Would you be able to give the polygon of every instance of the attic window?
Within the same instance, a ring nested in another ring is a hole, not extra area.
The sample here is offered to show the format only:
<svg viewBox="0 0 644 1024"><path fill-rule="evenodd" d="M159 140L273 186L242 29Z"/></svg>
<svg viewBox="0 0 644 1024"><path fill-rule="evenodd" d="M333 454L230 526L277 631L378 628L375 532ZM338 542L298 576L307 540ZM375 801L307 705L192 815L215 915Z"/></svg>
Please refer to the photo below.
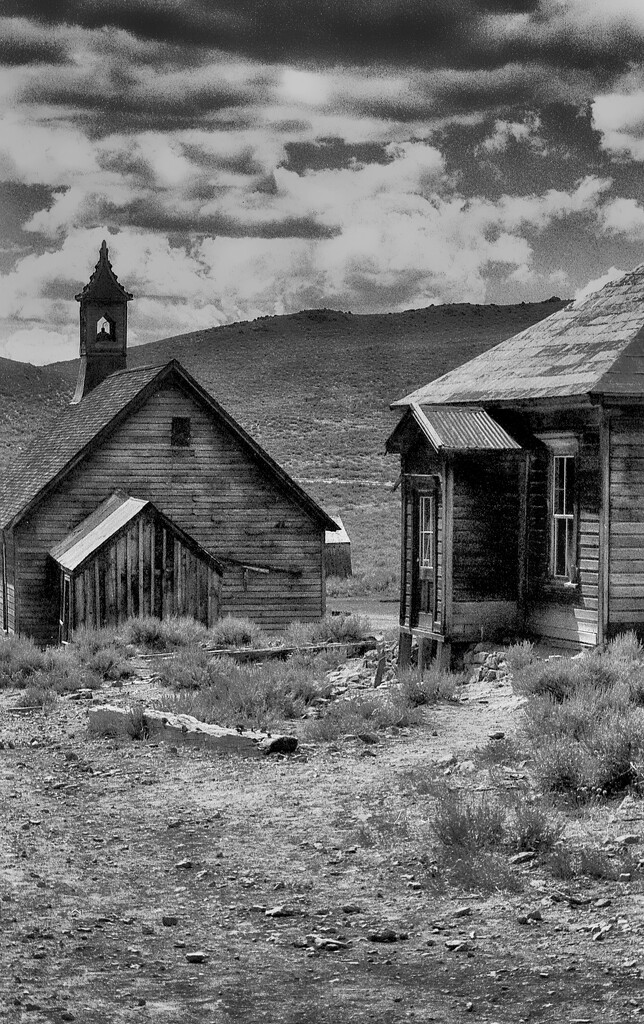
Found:
<svg viewBox="0 0 644 1024"><path fill-rule="evenodd" d="M173 417L171 425L171 447L181 447L185 448L190 446L191 438L191 422L189 417Z"/></svg>

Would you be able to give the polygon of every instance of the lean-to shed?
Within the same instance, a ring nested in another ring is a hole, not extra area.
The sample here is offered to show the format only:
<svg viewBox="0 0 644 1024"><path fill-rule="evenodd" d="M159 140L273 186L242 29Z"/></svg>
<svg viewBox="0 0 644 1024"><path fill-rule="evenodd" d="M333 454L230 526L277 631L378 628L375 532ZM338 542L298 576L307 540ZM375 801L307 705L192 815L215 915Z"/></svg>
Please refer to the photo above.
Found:
<svg viewBox="0 0 644 1024"><path fill-rule="evenodd" d="M388 451L400 454L402 470L402 525L400 626L402 658L406 657L413 636L440 645L514 635L519 630L562 645L594 645L629 627L644 635L644 265L627 274L394 403L404 414L387 443Z"/></svg>
<svg viewBox="0 0 644 1024"><path fill-rule="evenodd" d="M339 515L335 514L333 517L338 527L335 531L327 531L325 537L325 567L326 577L335 576L341 578L346 578L352 575L351 542L349 536Z"/></svg>
<svg viewBox="0 0 644 1024"><path fill-rule="evenodd" d="M313 620L325 613L325 531L338 529L336 523L175 359L163 365L127 370L126 307L131 295L117 282L103 242L96 269L80 294L81 362L74 399L52 427L42 433L0 482L0 625L4 632L26 634L43 643L56 642L83 622L106 624L127 614L164 616L184 612L209 623L219 613L246 616L268 629L280 630L293 620Z"/></svg>

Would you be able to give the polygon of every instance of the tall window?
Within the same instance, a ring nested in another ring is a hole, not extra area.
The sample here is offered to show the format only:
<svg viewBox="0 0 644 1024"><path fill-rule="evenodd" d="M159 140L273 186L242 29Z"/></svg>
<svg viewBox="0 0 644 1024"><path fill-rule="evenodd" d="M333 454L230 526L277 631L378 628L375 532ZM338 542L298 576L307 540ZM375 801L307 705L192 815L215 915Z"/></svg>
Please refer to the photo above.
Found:
<svg viewBox="0 0 644 1024"><path fill-rule="evenodd" d="M420 529L419 546L419 561L421 569L433 569L435 565L435 499L433 495L420 495L420 506L419 525Z"/></svg>
<svg viewBox="0 0 644 1024"><path fill-rule="evenodd" d="M191 441L191 422L189 417L173 417L171 424L171 447L190 447Z"/></svg>
<svg viewBox="0 0 644 1024"><path fill-rule="evenodd" d="M576 550L577 546L575 506L575 458L570 455L556 455L552 456L552 571L555 578L562 579L573 582L576 575Z"/></svg>

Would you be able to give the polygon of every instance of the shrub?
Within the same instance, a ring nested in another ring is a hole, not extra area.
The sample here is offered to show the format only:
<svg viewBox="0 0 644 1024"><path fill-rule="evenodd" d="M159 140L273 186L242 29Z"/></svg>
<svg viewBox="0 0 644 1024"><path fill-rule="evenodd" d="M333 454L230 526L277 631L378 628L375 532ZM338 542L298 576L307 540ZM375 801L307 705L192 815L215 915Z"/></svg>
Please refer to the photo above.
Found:
<svg viewBox="0 0 644 1024"><path fill-rule="evenodd" d="M399 673L399 679L401 692L412 707L418 707L443 701L454 700L456 686L464 680L465 676L459 676L439 670L436 666L432 666L423 675L422 680L414 670L406 670Z"/></svg>
<svg viewBox="0 0 644 1024"><path fill-rule="evenodd" d="M506 654L506 662L510 672L514 675L527 666L533 663L535 659L534 650L534 645L527 640L509 645Z"/></svg>
<svg viewBox="0 0 644 1024"><path fill-rule="evenodd" d="M47 686L36 683L32 683L27 685L19 701L19 706L39 708L47 711L53 708L57 699L57 695L55 691Z"/></svg>
<svg viewBox="0 0 644 1024"><path fill-rule="evenodd" d="M314 741L331 741L343 735L379 731L393 726L402 727L417 724L421 719L418 710L410 706L403 694L391 690L387 695L361 696L346 700L338 700L327 706L321 718L307 722L304 730L307 738Z"/></svg>
<svg viewBox="0 0 644 1024"><path fill-rule="evenodd" d="M505 837L505 822L506 812L499 804L484 797L478 799L474 794L466 795L445 786L438 788L435 794L436 806L433 827L439 842L444 846L478 850L501 845Z"/></svg>
<svg viewBox="0 0 644 1024"><path fill-rule="evenodd" d="M220 648L259 647L268 646L268 636L258 625L247 619L234 617L229 615L217 622L209 631L207 635L208 643L212 646Z"/></svg>
<svg viewBox="0 0 644 1024"><path fill-rule="evenodd" d="M163 703L164 710L193 715L203 721L237 727L266 729L277 722L300 717L315 698L328 691L322 683L317 681L323 673L327 660L319 665L316 659L295 656L284 662L273 661L260 665L239 665L231 659L215 658L202 651L190 651L177 657L161 669L161 681L179 691L175 696L166 698Z"/></svg>
<svg viewBox="0 0 644 1024"><path fill-rule="evenodd" d="M11 687L24 688L30 678L37 672L44 672L51 662L50 652L42 652L31 639L11 636L0 641L0 687L4 688Z"/></svg>
<svg viewBox="0 0 644 1024"><path fill-rule="evenodd" d="M205 640L210 636L207 628L191 617L169 617L163 620L150 616L128 619L120 634L123 642L160 651L191 645Z"/></svg>
<svg viewBox="0 0 644 1024"><path fill-rule="evenodd" d="M383 567L377 567L364 571L358 572L347 578L329 576L326 581L327 595L331 597L359 597L386 593L394 597L398 597L400 581L398 572Z"/></svg>
<svg viewBox="0 0 644 1024"><path fill-rule="evenodd" d="M533 851L551 849L561 837L563 827L553 821L551 814L545 809L537 804L528 802L520 802L515 805L512 817L508 826L508 838L514 848L518 851L531 850Z"/></svg>
<svg viewBox="0 0 644 1024"><path fill-rule="evenodd" d="M372 630L371 623L367 617L359 614L352 613L341 615L326 615L320 620L311 624L311 640L312 644L321 643L348 643L360 641L370 634Z"/></svg>
<svg viewBox="0 0 644 1024"><path fill-rule="evenodd" d="M505 855L492 851L478 853L468 850L462 855L450 860L443 859L439 866L450 884L461 890L486 894L496 892L522 892L524 884L523 880L507 861Z"/></svg>

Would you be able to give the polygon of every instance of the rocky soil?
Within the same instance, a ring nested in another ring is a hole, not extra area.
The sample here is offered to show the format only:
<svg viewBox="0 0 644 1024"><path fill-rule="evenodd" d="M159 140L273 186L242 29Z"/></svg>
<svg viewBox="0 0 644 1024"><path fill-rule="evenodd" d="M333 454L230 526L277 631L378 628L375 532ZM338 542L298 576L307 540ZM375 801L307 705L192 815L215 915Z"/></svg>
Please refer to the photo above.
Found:
<svg viewBox="0 0 644 1024"><path fill-rule="evenodd" d="M516 790L525 783L526 767L501 765L491 773L474 752L493 734L513 735L521 726L521 703L502 674L462 686L458 702L428 708L419 728L386 730L374 744L353 737L316 745L303 743L295 755L251 760L162 743L89 737L86 702L62 697L51 712L18 711L19 691L0 692L1 1020L25 1022L78 1021L87 1024L158 1021L209 1024L268 1021L283 1024L477 1020L489 1022L624 1022L644 1015L644 888L637 871L619 881L555 882L536 856L511 865L523 891L483 894L451 890L429 871L433 842L426 801L419 801L417 779L447 779L455 787L484 791L493 785ZM636 850L644 835L642 804L629 799L567 818L566 843L594 842L618 859L625 844ZM150 668L120 689L106 689L92 699L123 704L159 698Z"/></svg>

